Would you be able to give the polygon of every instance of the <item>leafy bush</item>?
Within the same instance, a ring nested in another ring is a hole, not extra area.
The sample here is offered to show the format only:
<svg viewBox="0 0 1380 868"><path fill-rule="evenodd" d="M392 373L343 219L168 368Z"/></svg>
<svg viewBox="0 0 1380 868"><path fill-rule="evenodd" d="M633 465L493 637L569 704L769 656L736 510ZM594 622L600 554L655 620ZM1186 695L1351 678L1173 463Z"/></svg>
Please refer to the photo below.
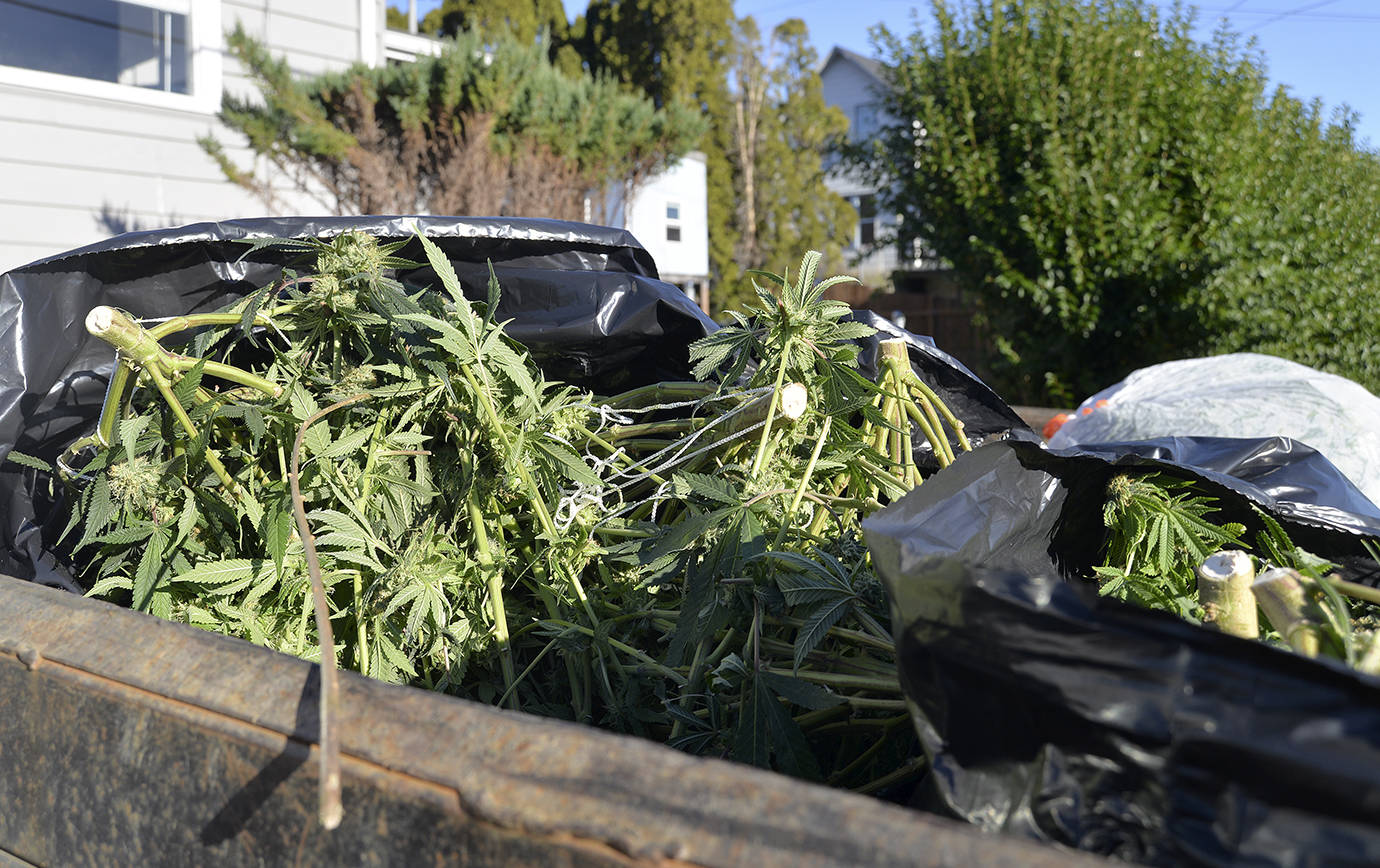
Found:
<svg viewBox="0 0 1380 868"><path fill-rule="evenodd" d="M1380 162L1355 144L1346 115L1331 123L1284 92L1265 99L1266 71L1260 54L1223 29L1204 45L1191 38L1193 14L1179 9L1163 13L1146 0L975 0L957 14L935 0L936 34L899 37L879 28L878 41L888 57L883 108L894 120L864 160L888 205L903 215L905 231L924 238L949 262L991 326L1001 351L992 384L1010 400L1067 403L1146 365L1185 356L1247 348L1279 354L1380 387L1380 364L1371 348L1377 329L1364 319L1360 299L1377 287Z"/></svg>

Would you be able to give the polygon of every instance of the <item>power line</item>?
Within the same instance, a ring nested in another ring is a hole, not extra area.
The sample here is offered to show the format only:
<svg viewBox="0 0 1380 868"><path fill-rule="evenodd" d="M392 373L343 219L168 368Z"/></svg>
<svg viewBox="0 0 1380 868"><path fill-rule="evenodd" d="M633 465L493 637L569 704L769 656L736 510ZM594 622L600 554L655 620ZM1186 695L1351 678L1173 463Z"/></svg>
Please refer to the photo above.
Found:
<svg viewBox="0 0 1380 868"><path fill-rule="evenodd" d="M1360 22L1380 22L1380 14L1369 15L1362 13L1307 13L1296 10L1284 11L1276 9L1268 10L1260 10L1238 9L1239 3L1230 7L1198 7L1198 12L1218 14L1224 17L1230 13L1238 17L1251 16L1273 16L1272 18L1254 26L1261 27L1284 16L1302 20L1321 22L1355 23Z"/></svg>
<svg viewBox="0 0 1380 868"><path fill-rule="evenodd" d="M1248 33L1262 28L1277 21L1293 16L1303 14L1330 4L1336 0L1318 0L1316 2L1281 13L1258 24L1246 32Z"/></svg>

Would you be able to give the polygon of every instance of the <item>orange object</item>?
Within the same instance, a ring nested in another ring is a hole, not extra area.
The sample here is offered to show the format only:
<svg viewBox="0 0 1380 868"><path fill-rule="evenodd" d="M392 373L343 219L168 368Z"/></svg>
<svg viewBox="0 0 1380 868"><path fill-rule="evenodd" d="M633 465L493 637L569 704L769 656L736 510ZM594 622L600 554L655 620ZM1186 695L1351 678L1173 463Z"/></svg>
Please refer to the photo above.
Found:
<svg viewBox="0 0 1380 868"><path fill-rule="evenodd" d="M1068 413L1058 413L1047 421L1042 430L1042 435L1045 440L1049 440L1072 415Z"/></svg>

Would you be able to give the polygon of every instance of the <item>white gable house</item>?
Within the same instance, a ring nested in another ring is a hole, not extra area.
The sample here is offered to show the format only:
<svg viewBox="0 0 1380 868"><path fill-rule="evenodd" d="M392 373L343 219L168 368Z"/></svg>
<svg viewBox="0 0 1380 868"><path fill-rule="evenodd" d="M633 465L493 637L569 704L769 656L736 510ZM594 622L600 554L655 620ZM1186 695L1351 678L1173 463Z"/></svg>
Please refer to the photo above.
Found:
<svg viewBox="0 0 1380 868"><path fill-rule="evenodd" d="M706 160L703 153L696 151L686 155L669 168L640 185L625 200L617 195L610 200L605 221L630 231L655 260L661 279L677 285L708 314L709 260Z"/></svg>
<svg viewBox="0 0 1380 868"><path fill-rule="evenodd" d="M858 210L859 220L851 245L845 252L855 259L853 274L864 284L879 288L894 283L912 282L940 271L940 265L920 243L906 238L901 229L900 215L883 212L879 207L875 188L861 178L840 168L832 172L826 182L830 189L847 199ZM886 86L879 61L836 46L832 49L820 68L823 98L827 103L840 109L849 120L849 140L860 142L875 136L878 130L896 122L882 110L882 95ZM900 241L875 250L870 248L877 239L899 237Z"/></svg>

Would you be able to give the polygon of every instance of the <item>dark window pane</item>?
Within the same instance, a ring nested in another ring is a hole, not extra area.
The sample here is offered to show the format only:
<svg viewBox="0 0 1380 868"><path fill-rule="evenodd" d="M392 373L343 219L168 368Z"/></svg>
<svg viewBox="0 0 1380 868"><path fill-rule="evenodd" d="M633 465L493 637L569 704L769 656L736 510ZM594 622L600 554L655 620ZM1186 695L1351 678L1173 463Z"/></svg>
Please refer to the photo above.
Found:
<svg viewBox="0 0 1380 868"><path fill-rule="evenodd" d="M666 229L666 240L674 242L679 242L681 239L681 227L677 225L668 225Z"/></svg>
<svg viewBox="0 0 1380 868"><path fill-rule="evenodd" d="M187 38L187 17L117 0L0 0L0 64L166 91L189 93L189 48Z"/></svg>

